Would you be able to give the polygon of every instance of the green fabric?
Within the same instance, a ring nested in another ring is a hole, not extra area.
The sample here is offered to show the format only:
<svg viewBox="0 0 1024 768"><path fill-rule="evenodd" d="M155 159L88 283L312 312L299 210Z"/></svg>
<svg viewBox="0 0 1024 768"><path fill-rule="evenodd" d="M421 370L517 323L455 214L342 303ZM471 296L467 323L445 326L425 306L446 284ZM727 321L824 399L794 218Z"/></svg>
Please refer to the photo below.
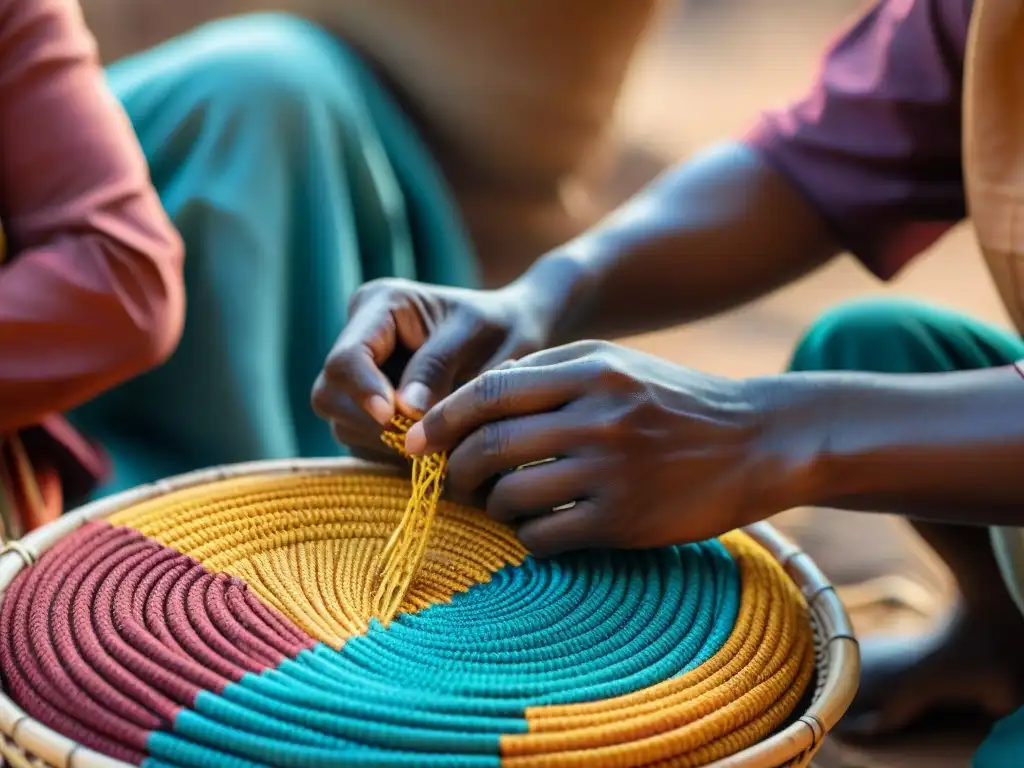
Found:
<svg viewBox="0 0 1024 768"><path fill-rule="evenodd" d="M880 299L855 302L839 306L822 316L801 339L790 362L790 369L796 371L833 370L864 371L883 373L937 373L1002 366L1024 358L1024 341L1009 332L956 312L909 300Z"/></svg>
<svg viewBox="0 0 1024 768"><path fill-rule="evenodd" d="M445 183L413 127L353 52L314 25L282 14L260 14L217 22L109 68L108 81L128 113L147 156L155 185L186 246L187 321L182 342L169 363L96 399L70 415L75 424L109 449L117 472L106 493L204 466L251 460L336 455L342 452L308 405L311 386L345 319L350 294L364 281L385 275L459 286L476 284L475 261Z"/></svg>
<svg viewBox="0 0 1024 768"><path fill-rule="evenodd" d="M1013 714L997 722L972 759L972 768L1020 768L1024 763L1024 708L1020 708Z"/></svg>
<svg viewBox="0 0 1024 768"><path fill-rule="evenodd" d="M881 300L860 302L839 307L820 319L799 343L790 366L795 371L832 370L856 370L886 373L934 373L1002 366L1024 359L1024 341L1018 336L957 313L910 301ZM1024 712L1023 708L996 725L973 759L972 768L1017 768L1024 765ZM992 529L993 547L1008 589L1021 607L1024 581L1024 531L1016 528Z"/></svg>

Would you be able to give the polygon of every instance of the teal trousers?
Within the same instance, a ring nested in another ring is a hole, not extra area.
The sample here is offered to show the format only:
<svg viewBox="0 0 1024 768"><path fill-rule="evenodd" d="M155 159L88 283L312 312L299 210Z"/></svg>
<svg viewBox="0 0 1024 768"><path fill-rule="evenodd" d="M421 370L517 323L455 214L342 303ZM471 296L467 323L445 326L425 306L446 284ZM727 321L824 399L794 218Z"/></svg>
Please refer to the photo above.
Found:
<svg viewBox="0 0 1024 768"><path fill-rule="evenodd" d="M328 351L345 322L349 297L362 282L385 275L453 285L473 285L477 279L473 255L443 178L411 124L353 52L313 24L285 15L267 14L222 20L108 68L108 80L134 125L165 208L184 239L187 318L180 346L167 364L100 397L70 415L74 423L110 451L115 471L106 493L198 468L241 461L341 454L342 450L310 409L309 393Z"/></svg>
<svg viewBox="0 0 1024 768"><path fill-rule="evenodd" d="M937 373L1002 366L1024 359L1024 341L1019 336L953 311L907 300L881 299L855 302L839 306L819 318L799 342L790 362L790 369L796 371L837 370L889 373Z"/></svg>
<svg viewBox="0 0 1024 768"><path fill-rule="evenodd" d="M1019 336L954 312L914 302L890 300L874 300L845 305L828 313L815 323L797 346L791 362L791 369L799 371L840 370L892 373L934 373L1002 366L1024 359L1024 342ZM1023 708L997 723L973 759L972 768L1019 768L1024 765L1024 712ZM1015 570L1000 561L1008 586L1015 595L1020 595L1020 568ZM999 560L1000 544L1022 538L1020 531L1000 529L993 539ZM1004 584L993 584L992 589L1003 589ZM1022 403L1024 399L1024 385L1022 381Z"/></svg>

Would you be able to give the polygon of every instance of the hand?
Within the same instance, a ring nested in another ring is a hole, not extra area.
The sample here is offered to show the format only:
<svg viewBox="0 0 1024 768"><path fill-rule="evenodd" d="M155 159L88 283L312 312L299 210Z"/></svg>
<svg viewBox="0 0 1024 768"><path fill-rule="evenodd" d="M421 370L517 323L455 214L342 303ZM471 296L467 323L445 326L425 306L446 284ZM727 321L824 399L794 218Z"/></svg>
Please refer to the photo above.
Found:
<svg viewBox="0 0 1024 768"><path fill-rule="evenodd" d="M775 461L764 446L765 398L757 391L756 380L734 381L695 372L645 354L607 343L585 342L539 352L480 376L436 405L406 436L410 453L450 450L446 487L456 498L485 500L487 513L494 519L516 525L525 547L542 556L585 547L647 548L710 538L786 508L784 462ZM511 471L525 464L555 458L550 462Z"/></svg>
<svg viewBox="0 0 1024 768"><path fill-rule="evenodd" d="M417 419L457 385L504 361L542 348L547 334L541 303L524 284L492 292L433 286L401 280L387 279L368 282L357 291L351 302L349 320L330 353L312 391L312 408L331 424L335 437L358 455L375 458L395 458L380 442L381 429L398 411Z"/></svg>

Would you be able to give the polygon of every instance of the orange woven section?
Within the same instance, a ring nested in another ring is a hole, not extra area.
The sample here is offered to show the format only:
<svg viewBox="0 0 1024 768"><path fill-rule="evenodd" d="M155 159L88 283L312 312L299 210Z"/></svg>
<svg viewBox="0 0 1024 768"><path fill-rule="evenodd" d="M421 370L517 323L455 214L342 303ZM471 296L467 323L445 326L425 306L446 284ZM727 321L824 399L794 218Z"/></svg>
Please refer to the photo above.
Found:
<svg viewBox="0 0 1024 768"><path fill-rule="evenodd" d="M747 535L735 531L721 539L740 567L743 590L736 626L725 645L707 662L691 672L630 695L583 704L528 709L529 734L502 736L502 765L511 768L624 768L628 766L700 766L750 747L776 730L791 715L814 675L814 646L808 609L802 595L776 562Z"/></svg>

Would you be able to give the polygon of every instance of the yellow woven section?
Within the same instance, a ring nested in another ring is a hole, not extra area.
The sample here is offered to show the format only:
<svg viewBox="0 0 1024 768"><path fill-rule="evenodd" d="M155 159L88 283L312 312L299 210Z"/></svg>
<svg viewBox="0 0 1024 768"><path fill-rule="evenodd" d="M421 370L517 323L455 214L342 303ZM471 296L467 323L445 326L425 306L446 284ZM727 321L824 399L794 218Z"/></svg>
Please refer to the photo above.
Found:
<svg viewBox="0 0 1024 768"><path fill-rule="evenodd" d="M298 474L281 476L260 476L225 480L168 494L132 507L109 518L112 524L134 528L152 539L200 561L209 571L224 572L244 579L261 598L315 638L338 649L350 637L365 632L374 613L373 590L383 549L404 518L412 491L408 480L372 474ZM429 527L424 558L398 608L402 612L418 611L435 604L449 601L454 594L491 579L493 573L506 565L522 563L526 553L510 529L491 521L477 511L440 501L436 520Z"/></svg>
<svg viewBox="0 0 1024 768"><path fill-rule="evenodd" d="M374 614L386 627L397 613L424 559L432 526L437 510L447 466L447 454L440 453L419 457L410 456L405 449L405 436L414 421L397 415L382 436L383 441L400 455L409 460L412 466L411 491L403 516L380 556L372 606Z"/></svg>
<svg viewBox="0 0 1024 768"><path fill-rule="evenodd" d="M740 531L723 536L722 541L739 566L743 587L737 623L725 645L707 662L689 673L626 696L582 704L534 708L526 711L530 733L505 736L501 737L502 765L511 768L623 768L629 766L701 766L745 749L770 735L791 714L814 674L814 641L806 602L796 586L765 550Z"/></svg>

